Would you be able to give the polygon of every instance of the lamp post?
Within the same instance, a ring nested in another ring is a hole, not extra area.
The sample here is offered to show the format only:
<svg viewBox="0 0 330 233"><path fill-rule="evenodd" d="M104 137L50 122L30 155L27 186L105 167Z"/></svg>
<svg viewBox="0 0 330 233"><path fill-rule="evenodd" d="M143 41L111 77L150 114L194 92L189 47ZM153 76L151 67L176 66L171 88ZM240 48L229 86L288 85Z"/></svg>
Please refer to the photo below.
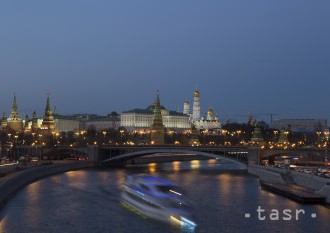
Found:
<svg viewBox="0 0 330 233"><path fill-rule="evenodd" d="M123 136L124 130L120 130L121 140L121 144L123 144Z"/></svg>
<svg viewBox="0 0 330 233"><path fill-rule="evenodd" d="M328 162L327 153L328 144L329 136L329 131L325 131L324 133L325 137L325 141L326 139L325 144L325 154L324 159L326 167Z"/></svg>
<svg viewBox="0 0 330 233"><path fill-rule="evenodd" d="M103 144L105 144L106 140L106 136L107 132L106 131L102 131L102 133L104 137Z"/></svg>

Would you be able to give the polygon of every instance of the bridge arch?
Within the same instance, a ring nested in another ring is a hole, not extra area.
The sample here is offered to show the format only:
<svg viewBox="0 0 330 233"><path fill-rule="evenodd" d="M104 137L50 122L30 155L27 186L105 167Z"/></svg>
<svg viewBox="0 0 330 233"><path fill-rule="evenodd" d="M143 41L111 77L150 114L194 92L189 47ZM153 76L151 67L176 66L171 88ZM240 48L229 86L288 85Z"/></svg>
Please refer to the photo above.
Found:
<svg viewBox="0 0 330 233"><path fill-rule="evenodd" d="M179 154L191 154L204 156L216 159L220 159L228 162L235 163L241 166L245 169L247 168L247 164L243 162L237 160L233 158L227 157L223 155L215 154L206 152L189 150L171 149L153 149L149 150L146 150L133 152L124 154L111 158L105 160L101 162L102 166L111 166L112 164L126 162L126 161L154 154L166 153Z"/></svg>

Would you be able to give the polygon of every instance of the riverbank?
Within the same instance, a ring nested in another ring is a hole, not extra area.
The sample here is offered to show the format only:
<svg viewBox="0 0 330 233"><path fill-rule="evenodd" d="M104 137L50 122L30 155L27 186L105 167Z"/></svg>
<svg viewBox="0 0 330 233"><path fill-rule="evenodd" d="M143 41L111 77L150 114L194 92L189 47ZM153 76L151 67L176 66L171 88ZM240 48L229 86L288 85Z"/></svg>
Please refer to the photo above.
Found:
<svg viewBox="0 0 330 233"><path fill-rule="evenodd" d="M5 203L12 198L15 193L25 186L35 181L43 178L49 176L60 173L69 171L82 169L89 168L93 167L93 162L87 161L74 161L76 162L71 162L51 164L47 164L12 173L0 178L0 208L2 208Z"/></svg>
<svg viewBox="0 0 330 233"><path fill-rule="evenodd" d="M326 203L330 205L330 179L319 177L312 174L306 174L294 171L276 168L259 166L255 165L249 165L248 172L253 175L258 176L260 181L263 182L289 186L293 184L297 186L308 189L313 193L324 196L326 199Z"/></svg>

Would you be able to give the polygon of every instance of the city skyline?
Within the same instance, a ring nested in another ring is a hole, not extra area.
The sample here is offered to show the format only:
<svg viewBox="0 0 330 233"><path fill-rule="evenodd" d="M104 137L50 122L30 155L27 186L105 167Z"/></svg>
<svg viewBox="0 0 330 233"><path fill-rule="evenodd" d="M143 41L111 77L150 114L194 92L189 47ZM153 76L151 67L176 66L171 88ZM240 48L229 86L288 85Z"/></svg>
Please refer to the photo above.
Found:
<svg viewBox="0 0 330 233"><path fill-rule="evenodd" d="M238 115L231 114L220 114L216 109L215 112L213 105L203 106L202 102L201 111L201 117L206 119L207 113L211 108L214 112L214 116L220 119L221 124L225 123L225 121L243 123L249 121L251 116L255 121L264 121L271 126L273 122L270 120L295 119L307 119L305 120L314 119L324 119L327 121L328 119L320 117L316 118L301 117L291 118L279 117L279 114L273 112L265 113L254 113L250 112ZM50 107L53 112L55 110L57 114L64 115L73 115L80 114L93 115L97 115L104 116L110 114L111 112L115 112L119 114L137 109L140 107L134 107L131 109L126 109L122 111L112 110L100 112L85 112L87 111L68 112L58 111L58 106L52 100L50 93L47 93L44 98L46 100L47 98L47 105L50 97L51 101ZM43 118L42 117L45 111L45 106L41 109L28 107L29 109L33 109L32 112L21 113L19 105L19 100L17 100L17 95L15 92L13 95L12 103L8 111L1 111L9 117L12 110L13 103L13 99L16 98L15 104L18 110L19 115L23 121L27 114L31 120L32 118L32 113L36 112L39 118ZM192 116L193 112L193 108L194 102L192 96L191 100L187 96L184 101L187 101L187 99L190 106L190 115ZM184 110L184 106L179 106L175 109L171 109L166 106L162 100L162 105L167 109L176 111L182 113ZM149 106L154 103L154 100L144 106L141 106L141 109L145 109ZM160 95L159 90L156 91L157 95ZM195 90L199 90L197 84ZM27 109L25 106L21 109Z"/></svg>
<svg viewBox="0 0 330 233"><path fill-rule="evenodd" d="M330 119L330 111L325 104L329 101L328 84L330 55L330 31L326 30L330 17L327 11L330 6L329 2L291 1L264 2L252 1L210 1L204 4L198 1L166 2L156 3L151 1L123 3L103 1L94 4L88 1L80 1L48 3L37 1L17 3L9 2L1 3L0 14L2 18L0 44L0 76L3 84L0 93L0 111L9 114L11 108L13 93L17 94L19 111L22 118L27 113L31 115L34 109L41 115L44 111L46 93L50 91L52 106L56 105L59 112L66 114L79 113L90 113L105 114L112 111L120 112L138 107L144 108L154 101L155 90L160 89L162 102L167 108L176 110L179 105L181 110L187 96L192 104L192 94L197 83L201 93L202 112L206 112L210 104L222 120L226 117L241 120L237 115L252 113L277 113L279 118L323 118Z"/></svg>

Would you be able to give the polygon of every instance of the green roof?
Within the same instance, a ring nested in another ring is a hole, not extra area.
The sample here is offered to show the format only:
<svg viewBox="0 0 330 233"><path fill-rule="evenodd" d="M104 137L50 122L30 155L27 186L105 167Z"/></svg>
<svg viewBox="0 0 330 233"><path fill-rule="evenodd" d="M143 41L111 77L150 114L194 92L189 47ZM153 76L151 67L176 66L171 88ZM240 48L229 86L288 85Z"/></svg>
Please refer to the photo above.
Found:
<svg viewBox="0 0 330 233"><path fill-rule="evenodd" d="M123 112L124 113L130 113L141 114L150 115L154 115L154 112L152 110L148 109L134 109L132 110L131 110ZM169 111L169 115L174 116L187 116L186 114L180 113L176 111Z"/></svg>
<svg viewBox="0 0 330 233"><path fill-rule="evenodd" d="M53 115L54 119L58 119L69 120L79 120L77 117L73 116L68 116L56 114Z"/></svg>
<svg viewBox="0 0 330 233"><path fill-rule="evenodd" d="M147 109L134 109L132 110L122 112L125 113L132 113L143 114L152 115L155 113L151 110Z"/></svg>

